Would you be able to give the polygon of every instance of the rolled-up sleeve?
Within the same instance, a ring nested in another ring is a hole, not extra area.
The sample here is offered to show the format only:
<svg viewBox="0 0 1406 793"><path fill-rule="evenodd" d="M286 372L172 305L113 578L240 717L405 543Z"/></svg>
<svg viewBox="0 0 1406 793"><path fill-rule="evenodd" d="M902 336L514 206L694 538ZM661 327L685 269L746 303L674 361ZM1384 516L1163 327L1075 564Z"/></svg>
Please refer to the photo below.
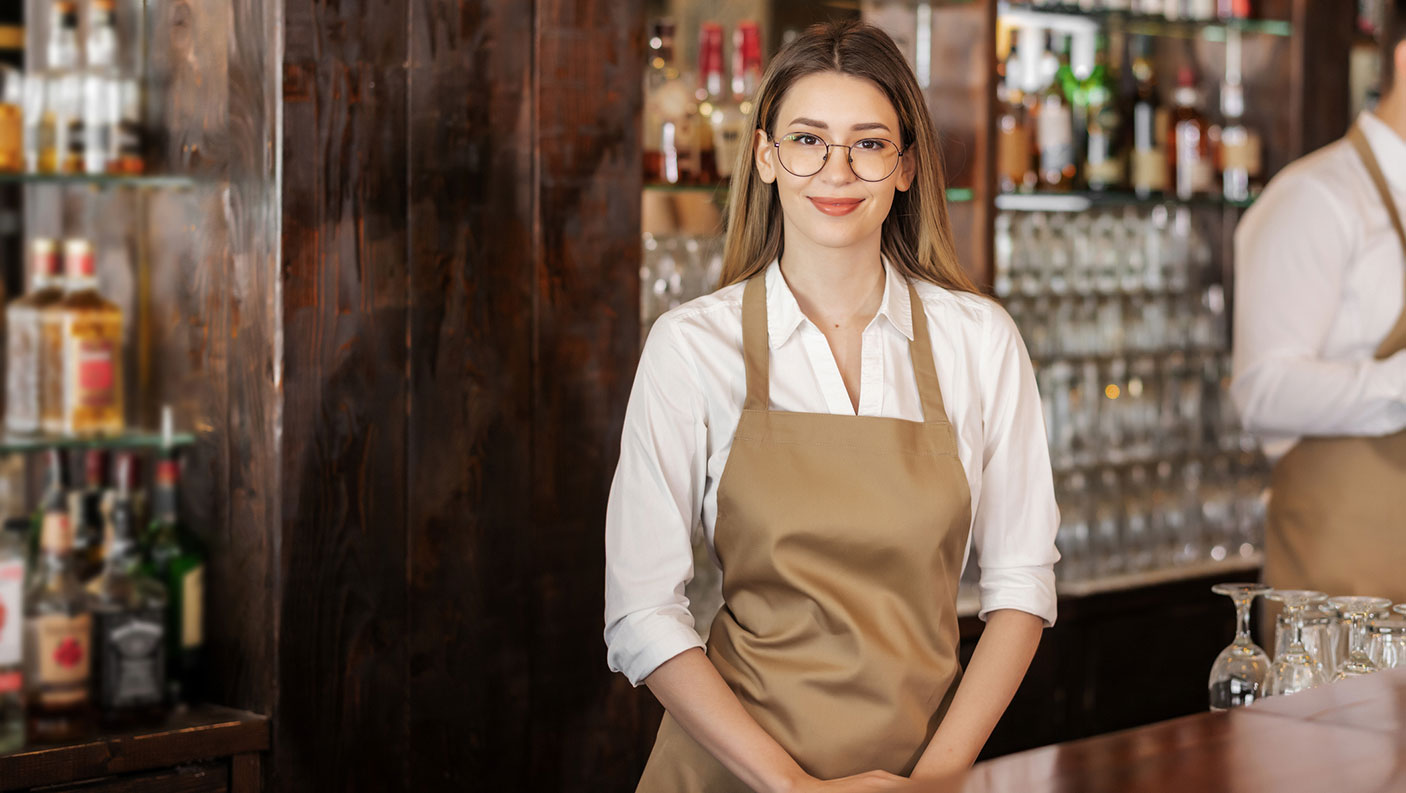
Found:
<svg viewBox="0 0 1406 793"><path fill-rule="evenodd" d="M692 365L685 356L675 319L667 314L656 321L643 351L626 413L619 460L609 496L605 530L605 639L610 670L623 673L636 687L663 662L691 648L702 647L683 589L693 575L692 537L701 530L701 506L706 473L706 411Z"/></svg>
<svg viewBox="0 0 1406 793"><path fill-rule="evenodd" d="M1000 609L1014 609L1041 617L1047 626L1053 625L1058 614L1054 567L1059 555L1054 546L1059 523L1041 404L1033 370L1020 335L1009 315L997 306L988 320L982 347L982 410L985 441L979 500L974 506L973 543L979 566L980 618Z"/></svg>

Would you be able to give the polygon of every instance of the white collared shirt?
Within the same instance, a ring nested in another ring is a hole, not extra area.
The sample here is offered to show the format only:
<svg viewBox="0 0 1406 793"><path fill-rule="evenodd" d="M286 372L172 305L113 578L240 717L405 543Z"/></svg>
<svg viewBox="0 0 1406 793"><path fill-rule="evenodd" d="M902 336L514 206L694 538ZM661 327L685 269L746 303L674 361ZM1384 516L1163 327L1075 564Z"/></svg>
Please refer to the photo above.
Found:
<svg viewBox="0 0 1406 793"><path fill-rule="evenodd" d="M701 645L684 589L694 574L692 540L701 536L712 558L718 483L724 470L745 397L741 315L744 284L735 284L667 312L656 322L645 344L626 414L620 455L607 510L605 634L609 666L637 685L666 659ZM936 368L974 505L967 551L974 547L980 568L981 617L997 609L1015 609L1035 614L1052 625L1056 616L1055 541L1058 523L1042 410L1030 361L1015 325L1005 311L990 299L918 282L917 289L930 328ZM856 416L826 338L804 315L775 262L766 271L772 410ZM910 295L904 278L887 265L881 308L863 332L858 414L918 421L923 418L909 346L913 333Z"/></svg>
<svg viewBox="0 0 1406 793"><path fill-rule="evenodd" d="M1235 328L1231 393L1246 428L1261 437L1267 455L1277 460L1303 436L1380 436L1406 429L1406 351L1377 362L1373 355L1402 312L1406 255L1366 168L1349 142L1343 139L1291 164L1274 178L1242 220L1235 234ZM1377 117L1365 112L1358 119L1400 209L1406 210L1406 142Z"/></svg>

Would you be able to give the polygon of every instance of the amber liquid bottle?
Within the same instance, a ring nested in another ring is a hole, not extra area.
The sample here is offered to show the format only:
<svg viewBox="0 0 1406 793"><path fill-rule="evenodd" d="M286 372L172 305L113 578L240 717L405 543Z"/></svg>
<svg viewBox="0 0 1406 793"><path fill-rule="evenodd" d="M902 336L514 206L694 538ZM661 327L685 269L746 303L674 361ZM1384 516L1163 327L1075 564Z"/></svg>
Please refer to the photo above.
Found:
<svg viewBox="0 0 1406 793"><path fill-rule="evenodd" d="M88 732L92 725L90 693L92 618L87 595L75 573L72 554L73 534L63 499L47 499L44 508L39 558L26 599L26 682L28 689L28 734L31 741L54 742L74 739Z"/></svg>
<svg viewBox="0 0 1406 793"><path fill-rule="evenodd" d="M60 307L62 332L61 337L62 395L59 432L74 436L95 436L121 433L124 427L122 352L123 318L120 308L103 297L98 291L93 250L87 240L69 240L65 246L65 266L70 288Z"/></svg>
<svg viewBox="0 0 1406 793"><path fill-rule="evenodd" d="M6 311L6 394L5 419L6 431L19 434L31 434L40 431L42 412L41 386L43 382L43 334L41 320L44 312L62 302L61 272L56 244L52 239L33 239L31 250L32 288L29 293L11 302Z"/></svg>
<svg viewBox="0 0 1406 793"><path fill-rule="evenodd" d="M1199 98L1195 85L1195 76L1189 67L1183 67L1179 75L1170 122L1167 148L1168 184L1177 197L1184 200L1197 195L1204 195L1213 191L1215 177L1209 125L1206 118L1196 107Z"/></svg>

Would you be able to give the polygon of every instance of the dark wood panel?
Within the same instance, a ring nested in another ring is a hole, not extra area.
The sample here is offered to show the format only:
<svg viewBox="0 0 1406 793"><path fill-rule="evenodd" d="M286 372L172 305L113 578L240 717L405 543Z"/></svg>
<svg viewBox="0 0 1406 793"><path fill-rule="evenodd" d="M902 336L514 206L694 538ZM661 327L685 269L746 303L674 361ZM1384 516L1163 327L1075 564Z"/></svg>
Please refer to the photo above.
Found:
<svg viewBox="0 0 1406 793"><path fill-rule="evenodd" d="M225 764L217 763L197 766L188 766L178 769L131 775L45 789L43 793L226 793L230 790L228 769Z"/></svg>
<svg viewBox="0 0 1406 793"><path fill-rule="evenodd" d="M601 635L604 558L602 536L605 506L638 347L641 159L639 133L643 53L643 8L640 0L606 3L577 0L538 0L537 9L535 143L538 148L537 256L534 268L536 319L536 366L534 370L531 525L529 539L536 568L533 572L529 765L533 790L631 790L646 758L620 736L651 733L649 696L607 672Z"/></svg>
<svg viewBox="0 0 1406 793"><path fill-rule="evenodd" d="M81 780L157 769L243 753L264 751L269 745L268 721L263 717L226 708L202 707L175 714L160 729L103 733L88 739L59 745L31 747L9 755L0 755L0 792L69 783Z"/></svg>
<svg viewBox="0 0 1406 793"><path fill-rule="evenodd" d="M280 559L284 596L279 613L278 731L272 771L278 790L403 791L407 772L406 729L406 445L406 74L408 5L388 0L288 0L284 3L282 245L283 394Z"/></svg>
<svg viewBox="0 0 1406 793"><path fill-rule="evenodd" d="M409 653L409 791L518 788L529 765L532 570L530 534L533 343L533 248L534 174L532 72L533 13L531 3L463 3L446 0L418 0L411 5L409 187L410 410L408 431Z"/></svg>
<svg viewBox="0 0 1406 793"><path fill-rule="evenodd" d="M1350 121L1349 58L1354 28L1354 14L1339 0L1293 0L1292 9L1295 34L1293 38L1290 77L1292 116L1298 123L1294 124L1293 157L1299 157L1343 137Z"/></svg>

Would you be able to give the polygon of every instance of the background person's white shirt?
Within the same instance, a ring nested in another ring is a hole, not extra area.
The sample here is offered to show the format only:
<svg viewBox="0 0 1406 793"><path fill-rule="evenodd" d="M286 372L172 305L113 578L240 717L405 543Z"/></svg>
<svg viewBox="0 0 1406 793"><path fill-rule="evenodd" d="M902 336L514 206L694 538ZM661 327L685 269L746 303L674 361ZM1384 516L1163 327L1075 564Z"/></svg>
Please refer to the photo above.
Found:
<svg viewBox="0 0 1406 793"><path fill-rule="evenodd" d="M741 314L744 284L736 284L667 312L655 323L644 348L626 414L619 463L612 486L606 521L605 635L609 666L637 685L663 662L690 648L703 646L688 608L685 585L694 576L692 541L701 535L712 557L718 482L725 468L745 396ZM974 545L980 569L981 616L998 609L1019 609L1053 623L1056 615L1054 566L1058 520L1040 400L1026 350L1009 315L991 300L919 282L917 289L930 328L936 368L973 500L968 552ZM825 337L803 314L775 262L766 271L772 410L856 415ZM863 332L859 415L921 420L922 412L909 347L913 332L910 295L903 277L888 266L880 311Z"/></svg>
<svg viewBox="0 0 1406 793"><path fill-rule="evenodd" d="M1260 437L1271 460L1280 458L1303 436L1380 436L1406 429L1406 351L1377 362L1373 354L1402 313L1406 256L1369 174L1350 143L1342 139L1294 163L1274 178L1240 223L1235 235L1234 374L1231 393L1246 428ZM1358 118L1400 210L1406 208L1406 141L1369 112Z"/></svg>

